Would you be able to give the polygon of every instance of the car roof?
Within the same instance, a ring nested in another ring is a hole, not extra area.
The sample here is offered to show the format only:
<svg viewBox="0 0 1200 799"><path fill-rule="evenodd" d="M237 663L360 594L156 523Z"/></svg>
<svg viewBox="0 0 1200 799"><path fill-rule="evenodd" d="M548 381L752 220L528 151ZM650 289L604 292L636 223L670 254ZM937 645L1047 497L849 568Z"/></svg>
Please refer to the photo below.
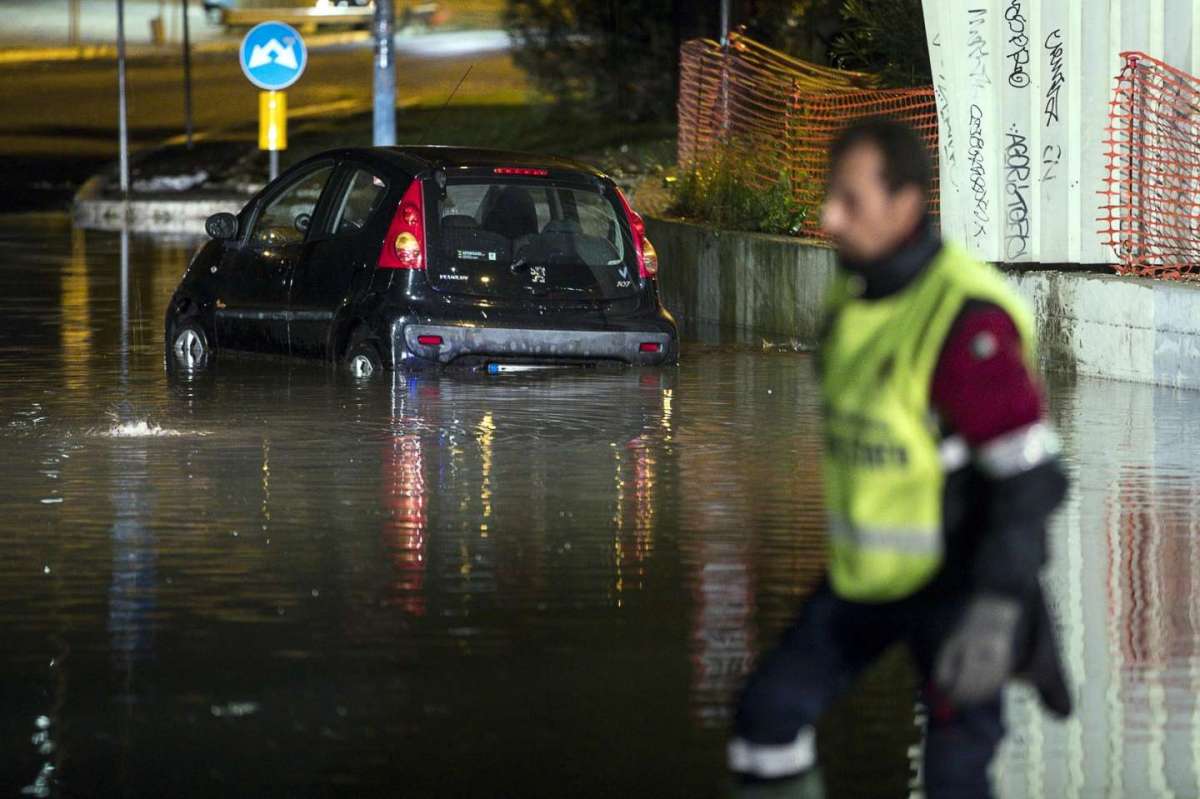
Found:
<svg viewBox="0 0 1200 799"><path fill-rule="evenodd" d="M601 178L606 177L603 172L587 164L571 159L548 155L485 148L429 145L399 145L385 147L349 148L340 152L369 160L381 160L401 167L410 172L418 172L430 169L492 169L498 167L508 167L542 169L560 172L568 172Z"/></svg>

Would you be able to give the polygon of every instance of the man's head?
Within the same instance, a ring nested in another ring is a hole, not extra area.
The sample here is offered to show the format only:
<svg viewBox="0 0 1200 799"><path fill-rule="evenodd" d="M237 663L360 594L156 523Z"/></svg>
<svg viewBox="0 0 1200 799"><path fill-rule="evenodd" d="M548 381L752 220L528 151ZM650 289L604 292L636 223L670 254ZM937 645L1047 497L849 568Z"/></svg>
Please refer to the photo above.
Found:
<svg viewBox="0 0 1200 799"><path fill-rule="evenodd" d="M854 123L841 132L831 148L829 185L822 213L822 228L831 238L842 256L855 261L870 261L884 256L895 250L916 228L925 215L931 180L931 165L926 146L913 130L902 123L878 118Z"/></svg>

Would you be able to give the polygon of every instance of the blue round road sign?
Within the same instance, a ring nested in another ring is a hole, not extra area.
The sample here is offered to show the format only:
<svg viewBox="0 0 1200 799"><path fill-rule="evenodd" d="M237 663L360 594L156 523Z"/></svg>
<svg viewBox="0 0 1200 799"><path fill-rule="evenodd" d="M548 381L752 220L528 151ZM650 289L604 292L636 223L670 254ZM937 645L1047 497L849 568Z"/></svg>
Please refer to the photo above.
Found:
<svg viewBox="0 0 1200 799"><path fill-rule="evenodd" d="M251 83L264 90L282 90L296 82L303 73L307 60L306 48L299 33L289 25L280 22L270 21L255 26L244 37L240 50L240 61L243 72Z"/></svg>

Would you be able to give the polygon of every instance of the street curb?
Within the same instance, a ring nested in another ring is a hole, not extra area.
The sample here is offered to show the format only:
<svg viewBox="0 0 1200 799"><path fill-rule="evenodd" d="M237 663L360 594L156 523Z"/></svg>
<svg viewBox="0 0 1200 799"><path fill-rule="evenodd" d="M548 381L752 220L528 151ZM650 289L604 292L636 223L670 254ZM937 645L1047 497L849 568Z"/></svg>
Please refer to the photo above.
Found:
<svg viewBox="0 0 1200 799"><path fill-rule="evenodd" d="M234 194L196 199L169 199L165 198L125 200L103 196L100 191L106 180L102 175L96 175L85 182L75 196L72 209L73 222L80 228L107 231L118 231L124 228L139 233L186 235L204 235L204 221L214 213L223 212L238 213L250 197Z"/></svg>

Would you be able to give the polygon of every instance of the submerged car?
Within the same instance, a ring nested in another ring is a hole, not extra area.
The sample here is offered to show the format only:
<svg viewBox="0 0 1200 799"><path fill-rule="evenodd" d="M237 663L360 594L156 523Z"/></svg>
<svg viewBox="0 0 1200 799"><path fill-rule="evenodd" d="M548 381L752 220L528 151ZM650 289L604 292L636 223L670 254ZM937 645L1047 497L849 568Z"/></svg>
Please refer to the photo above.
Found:
<svg viewBox="0 0 1200 799"><path fill-rule="evenodd" d="M555 365L625 364L658 366L678 359L677 327L657 294L658 257L646 236L644 223L612 180L589 166L566 159L478 149L424 146L345 149L322 153L294 166L266 187L238 214L215 214L205 224L211 240L195 255L168 305L164 328L169 365L190 369L203 367L215 352L251 351L339 361L353 375L366 378L382 370L449 365L500 371Z"/></svg>

